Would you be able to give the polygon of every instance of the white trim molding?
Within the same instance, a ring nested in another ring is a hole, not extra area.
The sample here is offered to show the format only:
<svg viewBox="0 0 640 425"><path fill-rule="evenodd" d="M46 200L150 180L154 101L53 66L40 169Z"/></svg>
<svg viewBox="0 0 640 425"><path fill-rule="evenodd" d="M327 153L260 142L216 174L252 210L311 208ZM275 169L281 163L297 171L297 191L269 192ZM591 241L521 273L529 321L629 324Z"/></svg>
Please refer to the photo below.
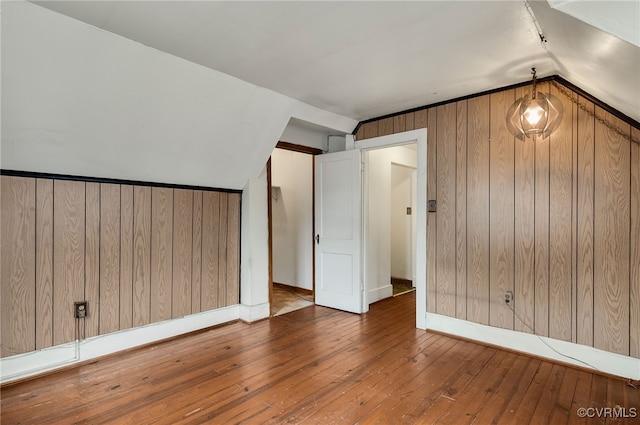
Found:
<svg viewBox="0 0 640 425"><path fill-rule="evenodd" d="M137 347L174 337L183 334L234 321L239 319L240 305L234 305L226 307L165 321L103 335L13 356L0 359L0 383L5 383L47 372L128 349Z"/></svg>
<svg viewBox="0 0 640 425"><path fill-rule="evenodd" d="M427 329L510 349L564 363L582 367L634 380L640 379L640 359L614 353L579 344L521 332L479 324L434 313L426 312L426 319Z"/></svg>
<svg viewBox="0 0 640 425"><path fill-rule="evenodd" d="M250 306L245 304L240 305L240 320L250 323L260 320L262 320L270 317L270 304L269 302Z"/></svg>
<svg viewBox="0 0 640 425"><path fill-rule="evenodd" d="M374 288L369 290L368 301L369 304L374 303L380 300L394 296L393 295L393 288L391 284L389 284Z"/></svg>

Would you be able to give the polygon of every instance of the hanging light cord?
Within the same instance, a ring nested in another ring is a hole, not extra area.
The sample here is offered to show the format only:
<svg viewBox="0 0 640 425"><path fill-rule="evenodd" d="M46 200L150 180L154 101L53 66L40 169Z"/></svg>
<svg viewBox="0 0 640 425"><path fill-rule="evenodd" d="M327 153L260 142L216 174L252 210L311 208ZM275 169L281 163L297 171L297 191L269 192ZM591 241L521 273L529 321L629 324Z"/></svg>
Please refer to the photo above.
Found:
<svg viewBox="0 0 640 425"><path fill-rule="evenodd" d="M536 86L537 80L536 73L536 68L534 67L531 68L532 80L532 99L536 99Z"/></svg>
<svg viewBox="0 0 640 425"><path fill-rule="evenodd" d="M632 137L630 133L626 133L610 122L604 118L598 116L595 112L595 110L590 110L587 106L580 102L577 96L572 92L568 90L564 87L552 80L549 82L562 93L566 97L580 109L588 115L596 120L625 139L636 144L640 145L640 140Z"/></svg>

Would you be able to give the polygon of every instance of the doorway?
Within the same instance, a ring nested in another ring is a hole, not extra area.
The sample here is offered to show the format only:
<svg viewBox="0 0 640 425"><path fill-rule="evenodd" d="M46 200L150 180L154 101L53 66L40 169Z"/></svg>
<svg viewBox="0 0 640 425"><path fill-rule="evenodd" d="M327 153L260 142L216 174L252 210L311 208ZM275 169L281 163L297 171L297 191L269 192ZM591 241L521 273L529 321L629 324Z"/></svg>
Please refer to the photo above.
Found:
<svg viewBox="0 0 640 425"><path fill-rule="evenodd" d="M427 212L427 132L425 128L353 142L347 144L347 151L323 154L319 151L314 162L314 224L315 242L312 235L311 242L315 252L313 293L315 301L328 307L361 313L369 310L369 283L361 278L362 272L373 265L363 254L367 230L363 225L366 218L362 206L366 205L372 191L366 179L362 179L362 170L366 176L371 167L365 163L368 154L377 149L415 143L417 152L416 182L415 232L416 236L415 275L414 283L416 290L416 328L426 329L427 280L427 228L426 224ZM268 188L269 230L271 226L272 195L270 159L267 169ZM273 245L269 231L270 296L271 300L273 282L272 257ZM345 307L344 297L330 297L338 293L355 294L352 308ZM335 226L327 233L324 225L330 222ZM347 257L352 257L349 261L351 273L343 273L347 268ZM318 255L327 254L325 261L318 261ZM343 253L346 244L353 247ZM365 159L364 170L361 165L361 159ZM347 192L351 193L346 198L342 195ZM329 303L320 303L321 294L324 301ZM365 187L360 190L362 180ZM338 269L340 279L336 279Z"/></svg>
<svg viewBox="0 0 640 425"><path fill-rule="evenodd" d="M314 304L314 257L313 186L314 164L313 156L323 152L319 150L283 142L279 142L268 163L268 171L270 270L270 316L276 316L309 306Z"/></svg>
<svg viewBox="0 0 640 425"><path fill-rule="evenodd" d="M369 198L377 193L378 188L367 178L373 166L368 161L372 153L381 149L406 145L413 145L416 153L415 172L415 184L416 194L411 212L413 229L411 234L415 234L415 249L412 284L416 289L416 327L420 329L426 329L426 311L427 293L426 289L427 253L427 160L427 132L424 128L416 130L368 139L356 142L355 148L361 150L364 162L363 206L368 206L371 202ZM371 236L368 231L370 227L369 218L365 208L363 210L363 227L364 231L363 244L365 250L377 249L370 242ZM375 257L366 253L363 256L363 268L365 275L369 273L376 276L378 265L371 260ZM375 281L365 280L364 303L367 312L369 298L375 299L377 295L375 286L371 288Z"/></svg>
<svg viewBox="0 0 640 425"><path fill-rule="evenodd" d="M416 240L413 219L416 208L416 184L412 182L417 168L417 149L415 143L372 149L362 152L365 166L364 181L364 275L367 303L370 304L392 296L394 291L394 282L412 287L415 279L415 251L413 247Z"/></svg>

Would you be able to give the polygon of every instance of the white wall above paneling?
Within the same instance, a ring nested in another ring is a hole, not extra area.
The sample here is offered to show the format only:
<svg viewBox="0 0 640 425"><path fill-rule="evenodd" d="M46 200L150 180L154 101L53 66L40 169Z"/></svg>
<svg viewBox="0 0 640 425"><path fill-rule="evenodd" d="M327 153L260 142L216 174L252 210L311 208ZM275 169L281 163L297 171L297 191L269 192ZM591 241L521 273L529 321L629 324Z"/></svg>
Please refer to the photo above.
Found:
<svg viewBox="0 0 640 425"><path fill-rule="evenodd" d="M17 170L242 189L250 178L257 177L292 116L344 132L350 132L357 123L353 120L306 105L299 101L171 55L26 2L2 2L2 168Z"/></svg>

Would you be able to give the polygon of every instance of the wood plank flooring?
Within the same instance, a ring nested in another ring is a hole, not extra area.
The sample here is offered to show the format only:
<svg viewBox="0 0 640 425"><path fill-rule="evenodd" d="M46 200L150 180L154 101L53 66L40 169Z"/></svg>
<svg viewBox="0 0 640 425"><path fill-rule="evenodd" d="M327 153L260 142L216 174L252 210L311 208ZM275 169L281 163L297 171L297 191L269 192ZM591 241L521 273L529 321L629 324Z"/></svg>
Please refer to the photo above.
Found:
<svg viewBox="0 0 640 425"><path fill-rule="evenodd" d="M577 408L623 407L629 417L634 407L640 416L640 391L619 380L415 328L415 292L375 303L368 314L357 315L314 306L253 324L238 322L115 356L32 380L3 387L1 391L1 424L282 424L488 424L639 424L640 418L579 418Z"/></svg>
<svg viewBox="0 0 640 425"><path fill-rule="evenodd" d="M274 283L272 289L271 316L277 316L314 305L313 296L312 294L300 289L281 284Z"/></svg>

